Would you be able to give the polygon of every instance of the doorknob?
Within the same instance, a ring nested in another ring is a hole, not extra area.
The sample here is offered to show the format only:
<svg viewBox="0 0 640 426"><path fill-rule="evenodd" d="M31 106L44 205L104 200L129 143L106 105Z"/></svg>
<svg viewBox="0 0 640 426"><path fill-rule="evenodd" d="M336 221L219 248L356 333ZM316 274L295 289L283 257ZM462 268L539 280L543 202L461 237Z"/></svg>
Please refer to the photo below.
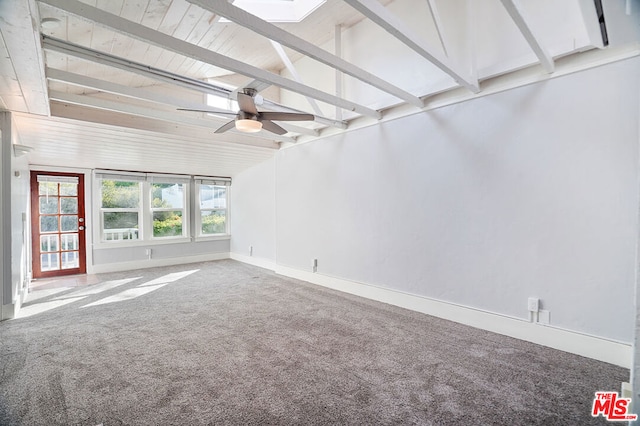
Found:
<svg viewBox="0 0 640 426"><path fill-rule="evenodd" d="M77 228L81 231L85 229L85 227L84 226L80 226Z"/></svg>

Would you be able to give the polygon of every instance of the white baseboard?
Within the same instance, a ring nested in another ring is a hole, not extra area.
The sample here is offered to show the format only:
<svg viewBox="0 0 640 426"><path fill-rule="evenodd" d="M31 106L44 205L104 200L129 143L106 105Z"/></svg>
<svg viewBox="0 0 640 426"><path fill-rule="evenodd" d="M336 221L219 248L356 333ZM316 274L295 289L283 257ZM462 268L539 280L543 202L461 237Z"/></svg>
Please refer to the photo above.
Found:
<svg viewBox="0 0 640 426"><path fill-rule="evenodd" d="M226 259L230 258L230 252L220 252L218 253L211 253L196 255L179 257L165 258L156 258L141 260L108 264L94 265L89 269L91 269L90 273L105 273L125 271L155 267L185 264L200 262Z"/></svg>
<svg viewBox="0 0 640 426"><path fill-rule="evenodd" d="M6 304L8 305L3 305L1 310L2 314L0 321L11 319L15 317L17 311L17 307L16 304Z"/></svg>
<svg viewBox="0 0 640 426"><path fill-rule="evenodd" d="M19 294L14 298L14 302L10 304L3 305L1 310L2 314L1 320L13 319L17 314L21 308L25 301L27 297L27 291L26 287L23 287L19 290Z"/></svg>
<svg viewBox="0 0 640 426"><path fill-rule="evenodd" d="M238 261L273 271L277 270L276 269L276 264L272 261L251 256L244 255L232 252L230 254L230 258Z"/></svg>
<svg viewBox="0 0 640 426"><path fill-rule="evenodd" d="M278 265L271 261L232 253L230 258L274 271L278 274L389 304L445 319L545 346L609 363L631 369L632 351L631 345L554 327L532 323L526 320L502 315L402 292L297 269Z"/></svg>

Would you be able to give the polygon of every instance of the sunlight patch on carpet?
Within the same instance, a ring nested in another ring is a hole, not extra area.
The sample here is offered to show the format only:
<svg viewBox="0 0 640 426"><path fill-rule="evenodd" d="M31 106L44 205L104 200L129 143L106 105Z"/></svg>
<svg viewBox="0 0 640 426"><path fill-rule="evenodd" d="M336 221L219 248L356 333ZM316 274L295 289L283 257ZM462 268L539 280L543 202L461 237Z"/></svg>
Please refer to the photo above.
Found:
<svg viewBox="0 0 640 426"><path fill-rule="evenodd" d="M172 273L168 274L150 281L146 283L139 285L142 286L151 286L164 283L169 283L174 282L194 273L199 271L199 269L194 270Z"/></svg>
<svg viewBox="0 0 640 426"><path fill-rule="evenodd" d="M98 301L88 304L82 307L83 308L105 304L130 300L142 296L158 289L166 285L167 284L161 284L153 286L146 285L143 287L138 287L126 290L122 292L112 296L107 297Z"/></svg>
<svg viewBox="0 0 640 426"><path fill-rule="evenodd" d="M28 317L45 312L50 310L85 298L86 297L74 297L76 298L71 298L39 303L35 303L21 308L16 316L16 319Z"/></svg>
<svg viewBox="0 0 640 426"><path fill-rule="evenodd" d="M102 283L98 284L72 292L56 298L54 300L66 299L71 297L84 296L96 294L100 293L131 282L139 279L142 277L135 277L133 278L127 278L123 279L106 281Z"/></svg>

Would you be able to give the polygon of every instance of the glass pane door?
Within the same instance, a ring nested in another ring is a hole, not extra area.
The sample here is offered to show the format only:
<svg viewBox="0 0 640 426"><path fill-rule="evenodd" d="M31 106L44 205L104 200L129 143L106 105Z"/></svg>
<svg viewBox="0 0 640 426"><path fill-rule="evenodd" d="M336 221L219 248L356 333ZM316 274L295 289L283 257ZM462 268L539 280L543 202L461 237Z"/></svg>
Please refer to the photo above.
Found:
<svg viewBox="0 0 640 426"><path fill-rule="evenodd" d="M48 173L32 172L31 181L32 210L33 262L33 274L35 278L81 273L85 273L84 216L84 200L83 175L56 173Z"/></svg>

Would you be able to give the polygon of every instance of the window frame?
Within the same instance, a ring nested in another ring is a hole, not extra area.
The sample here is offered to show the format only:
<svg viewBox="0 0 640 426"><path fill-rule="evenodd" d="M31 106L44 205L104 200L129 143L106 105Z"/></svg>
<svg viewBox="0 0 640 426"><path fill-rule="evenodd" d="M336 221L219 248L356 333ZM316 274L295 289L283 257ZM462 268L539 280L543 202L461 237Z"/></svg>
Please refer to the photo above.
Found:
<svg viewBox="0 0 640 426"><path fill-rule="evenodd" d="M144 188L143 181L139 174L124 175L120 174L115 174L111 175L101 173L96 175L95 179L96 185L95 185L97 197L96 198L97 205L95 210L99 216L97 222L99 225L97 232L96 240L99 244L110 245L117 245L124 244L131 245L141 241L144 232L143 201L143 194ZM107 180L125 182L133 182L138 183L138 208L106 208L102 207L102 180ZM138 239L109 240L105 239L104 216L105 213L138 213Z"/></svg>
<svg viewBox="0 0 640 426"><path fill-rule="evenodd" d="M230 202L231 180L223 178L215 178L196 176L194 178L195 185L194 188L194 210L195 216L194 233L196 241L216 240L227 239L231 238L230 231ZM222 186L226 187L225 196L225 208L200 208L201 187L205 185ZM202 211L225 211L225 232L216 234L204 234L202 231Z"/></svg>
<svg viewBox="0 0 640 426"><path fill-rule="evenodd" d="M147 187L149 207L147 216L150 224L149 241L154 241L167 242L177 240L183 241L190 240L190 201L190 179L183 177L166 177L159 175L154 175L147 182ZM172 211L178 211L182 211L182 235L166 236L162 236L158 237L154 236L153 225L154 220L153 216L155 212ZM152 193L153 189L153 184L178 184L182 185L182 208L171 207L163 208L157 208L152 206L153 197Z"/></svg>
<svg viewBox="0 0 640 426"><path fill-rule="evenodd" d="M193 209L191 198L193 176L185 175L172 175L153 173L144 173L103 170L94 170L93 177L94 198L93 202L95 223L99 224L93 230L94 239L96 248L107 248L128 247L183 243L193 241L192 236L191 216ZM157 211L161 211L166 209L152 208L152 187L153 183L173 184L178 183L183 185L183 208L167 208L168 211L182 210L182 235L174 236L157 237L153 236L153 214ZM138 208L102 208L102 180L115 180L127 182L138 182L140 195ZM130 211L138 213L138 239L116 240L104 240L104 213L109 211L122 212Z"/></svg>

